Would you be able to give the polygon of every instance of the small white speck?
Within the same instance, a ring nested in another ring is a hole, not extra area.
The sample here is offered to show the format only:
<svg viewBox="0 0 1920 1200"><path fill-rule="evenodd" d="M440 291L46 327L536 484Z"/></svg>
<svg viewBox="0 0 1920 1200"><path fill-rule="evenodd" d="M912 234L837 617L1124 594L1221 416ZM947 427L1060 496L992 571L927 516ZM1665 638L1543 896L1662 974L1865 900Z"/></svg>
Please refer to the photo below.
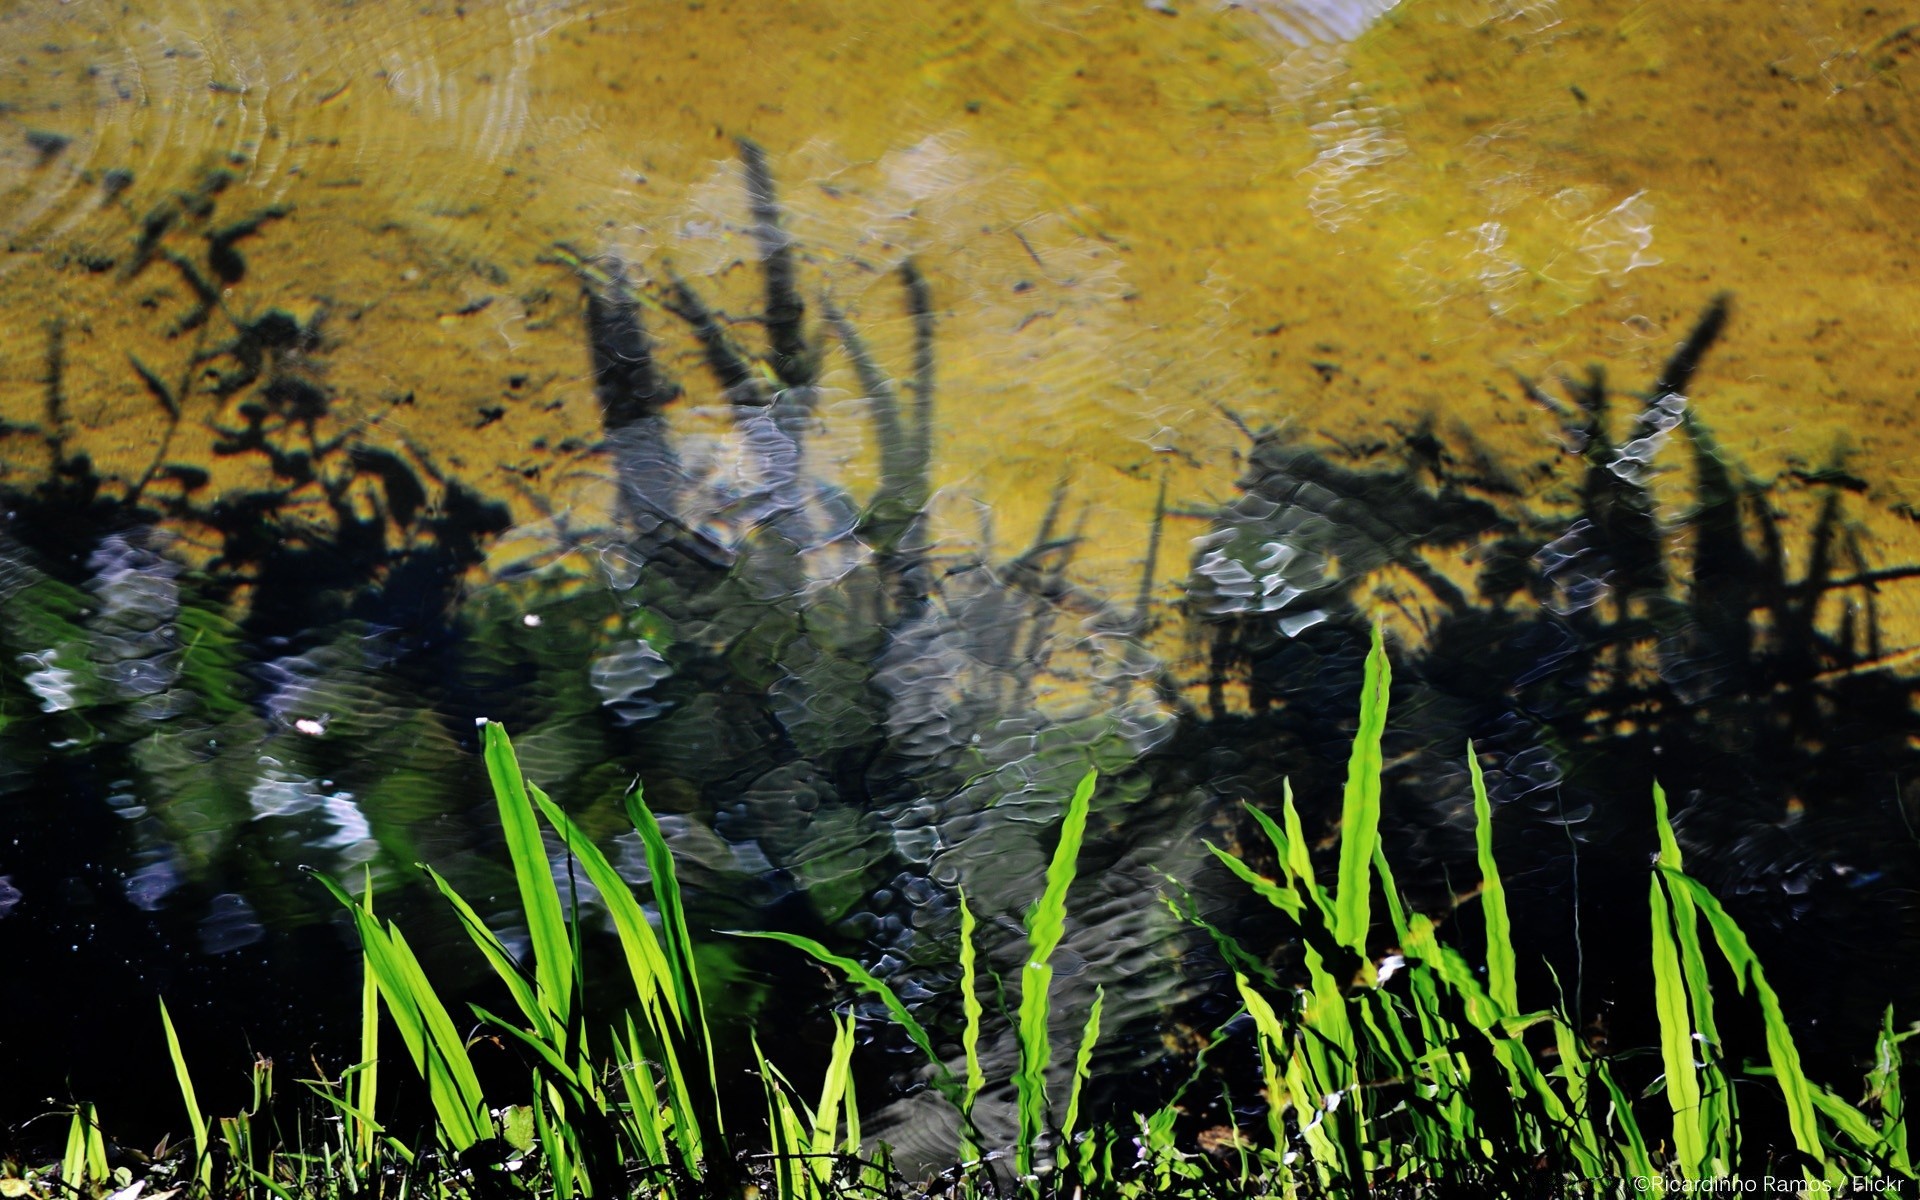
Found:
<svg viewBox="0 0 1920 1200"><path fill-rule="evenodd" d="M522 619L523 625L529 628L539 627L542 623L542 619L538 614L532 613L526 613Z"/></svg>
<svg viewBox="0 0 1920 1200"><path fill-rule="evenodd" d="M489 718L482 716L475 718L475 725L479 728L483 728L487 725Z"/></svg>
<svg viewBox="0 0 1920 1200"><path fill-rule="evenodd" d="M318 719L310 718L300 718L295 721L294 727L297 731L310 736L322 736L327 730L326 716Z"/></svg>

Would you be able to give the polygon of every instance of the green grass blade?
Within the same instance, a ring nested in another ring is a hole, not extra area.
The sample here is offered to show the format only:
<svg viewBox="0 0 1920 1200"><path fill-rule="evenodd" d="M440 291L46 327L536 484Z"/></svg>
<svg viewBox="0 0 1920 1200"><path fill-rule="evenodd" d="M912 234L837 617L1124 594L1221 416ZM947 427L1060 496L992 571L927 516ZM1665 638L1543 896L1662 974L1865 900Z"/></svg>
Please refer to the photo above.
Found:
<svg viewBox="0 0 1920 1200"><path fill-rule="evenodd" d="M1365 663L1358 731L1351 752L1342 810L1342 831L1336 895L1334 933L1337 941L1364 956L1370 927L1371 859L1378 832L1381 807L1381 777L1384 767L1381 745L1386 723L1391 673L1378 623L1373 627L1371 648Z"/></svg>
<svg viewBox="0 0 1920 1200"><path fill-rule="evenodd" d="M835 1152L842 1106L847 1100L851 1076L851 1057L856 1042L852 1014L835 1022L835 1038L827 1069L824 1075L820 1099L815 1107L809 1147L811 1153L824 1159Z"/></svg>
<svg viewBox="0 0 1920 1200"><path fill-rule="evenodd" d="M80 1103L73 1108L68 1135L60 1167L60 1181L77 1196L87 1195L83 1186L86 1176L86 1124L89 1120L87 1103Z"/></svg>
<svg viewBox="0 0 1920 1200"><path fill-rule="evenodd" d="M1474 805L1477 858L1482 881L1480 900L1485 925L1488 987L1490 997L1505 1015L1518 1013L1516 960L1504 887L1494 855L1491 806L1482 770L1472 744L1469 740L1468 754Z"/></svg>
<svg viewBox="0 0 1920 1200"><path fill-rule="evenodd" d="M1653 1181L1660 1178L1631 1104L1613 1076L1605 1058L1597 1058L1592 1061L1593 1073L1608 1094L1613 1121L1618 1125L1625 1140L1624 1147L1616 1144L1615 1148L1621 1157L1625 1175L1630 1179Z"/></svg>
<svg viewBox="0 0 1920 1200"><path fill-rule="evenodd" d="M354 1082L353 1107L359 1115L349 1117L354 1160L363 1165L371 1163L376 1144L375 1139L378 1128L373 1119L378 1092L379 1026L379 994L374 972L363 949L362 963L361 1030L358 1075ZM372 914L374 893L372 874L369 866L365 872L361 905Z"/></svg>
<svg viewBox="0 0 1920 1200"><path fill-rule="evenodd" d="M690 1035L697 1028L706 1063L710 1094L717 1097L720 1093L713 1056L713 1040L706 1021L694 950L671 852L655 817L646 806L640 789L636 786L626 797L627 814L642 840L665 942L664 949L680 1013ZM716 1134L725 1132L717 1104L712 1114Z"/></svg>
<svg viewBox="0 0 1920 1200"><path fill-rule="evenodd" d="M1070 1147L1079 1116L1083 1088L1090 1076L1091 1059L1099 1035L1105 988L1097 987L1094 1001L1085 1024L1076 1057L1067 1110L1061 1129L1062 1147Z"/></svg>
<svg viewBox="0 0 1920 1200"><path fill-rule="evenodd" d="M102 1182L109 1177L109 1167L104 1136L99 1120L97 1109L92 1105L87 1103L84 1140L84 1160L89 1177Z"/></svg>
<svg viewBox="0 0 1920 1200"><path fill-rule="evenodd" d="M504 834L514 870L535 961L534 970L540 1002L554 1014L556 1027L565 1027L570 1009L574 970L572 946L558 890L522 773L503 725L489 720L483 727L483 757L496 799Z"/></svg>
<svg viewBox="0 0 1920 1200"><path fill-rule="evenodd" d="M211 1185L212 1165L208 1128L204 1113L197 1101L192 1081L175 1028L164 1000L160 998L159 1004L170 1055L181 1095L187 1110L193 1135L196 1155L196 1177L203 1187Z"/></svg>
<svg viewBox="0 0 1920 1200"><path fill-rule="evenodd" d="M1249 886L1255 893L1286 914L1289 918L1298 921L1302 911L1302 901L1296 893L1255 872L1242 861L1211 843L1203 843L1208 851L1236 877ZM1260 814L1249 803L1248 810L1264 818L1264 814Z"/></svg>
<svg viewBox="0 0 1920 1200"><path fill-rule="evenodd" d="M1660 1046L1668 1100L1673 1117L1674 1154L1683 1180L1699 1180L1708 1149L1700 1111L1700 1086L1694 1057L1694 1030L1671 909L1659 874L1650 878L1650 911L1656 1012L1660 1029Z"/></svg>
<svg viewBox="0 0 1920 1200"><path fill-rule="evenodd" d="M1245 976L1236 972L1235 982L1243 1004L1255 1024L1257 1049L1261 1064L1272 1149L1276 1157L1284 1155L1286 1146L1285 1114L1291 1104L1291 1095L1280 1068L1287 1056L1285 1030L1272 1006L1253 988Z"/></svg>
<svg viewBox="0 0 1920 1200"><path fill-rule="evenodd" d="M1015 1078L1022 1133L1016 1151L1017 1170L1022 1177L1032 1173L1034 1151L1047 1123L1045 1076L1051 1054L1049 1042L1050 988L1053 972L1049 960L1064 936L1067 894L1077 870L1077 861L1098 776L1097 771L1089 771L1081 780L1069 802L1041 896L1028 914L1029 954L1022 974L1018 1018L1020 1062Z"/></svg>
<svg viewBox="0 0 1920 1200"><path fill-rule="evenodd" d="M471 940L480 950L530 1023L557 1045L564 1037L564 1027L556 1023L556 1015L538 994L538 985L513 957L506 947L451 885L431 867L418 864L459 917Z"/></svg>
<svg viewBox="0 0 1920 1200"><path fill-rule="evenodd" d="M977 923L962 889L959 895L960 927L960 945L959 952L964 1020L963 1041L966 1074L964 1100L961 1106L963 1114L969 1113L985 1082L979 1051L984 1007L979 998L977 952L975 942ZM972 1156L963 1150L963 1158Z"/></svg>
<svg viewBox="0 0 1920 1200"><path fill-rule="evenodd" d="M419 1072L426 1081L442 1130L456 1150L464 1150L480 1140L489 1124L484 1099L463 1041L400 931L384 927L333 879L316 872L315 877L352 913L368 965L372 967L381 994Z"/></svg>
<svg viewBox="0 0 1920 1200"><path fill-rule="evenodd" d="M1825 1156L1818 1134L1813 1085L1806 1077L1796 1045L1778 999L1743 932L1714 896L1702 884L1677 871L1662 866L1658 872L1673 889L1684 892L1703 914L1743 993L1751 990L1761 1010L1770 1064L1786 1105L1789 1124L1797 1149L1824 1164Z"/></svg>
<svg viewBox="0 0 1920 1200"><path fill-rule="evenodd" d="M1668 888L1667 896L1682 970L1689 999L1695 1040L1701 1048L1698 1122L1706 1151L1702 1169L1708 1175L1722 1175L1731 1169L1735 1158L1735 1095L1720 1062L1720 1043L1707 963L1703 949L1696 906L1688 893ZM1656 780L1653 789L1656 828L1660 844L1659 865L1678 872L1681 868L1681 852L1669 816L1666 793Z"/></svg>
<svg viewBox="0 0 1920 1200"><path fill-rule="evenodd" d="M408 992L426 1033L429 1090L456 1149L464 1149L483 1138L490 1126L483 1095L464 1043L442 1001L433 990L402 932L390 927L386 954L391 961L390 974L396 986Z"/></svg>
<svg viewBox="0 0 1920 1200"><path fill-rule="evenodd" d="M627 961L629 973L643 1007L650 1010L663 997L676 1026L684 1030L685 1017L665 950L631 888L612 866L606 856L540 788L529 787L531 797L606 904Z"/></svg>
<svg viewBox="0 0 1920 1200"><path fill-rule="evenodd" d="M626 1018L625 1062L619 1068L628 1102L628 1113L626 1124L630 1139L642 1162L652 1165L661 1165L667 1162L660 1126L660 1101L651 1070L644 1056L637 1031L630 1013Z"/></svg>
<svg viewBox="0 0 1920 1200"><path fill-rule="evenodd" d="M729 936L775 941L803 951L819 962L843 972L852 983L879 999L931 1064L946 1077L947 1069L934 1049L929 1035L890 986L873 975L856 960L835 954L818 942L803 936L782 931L724 931Z"/></svg>
<svg viewBox="0 0 1920 1200"><path fill-rule="evenodd" d="M1901 1083L1902 1042L1913 1034L1895 1034L1892 1005L1884 1013L1882 1032L1876 1041L1874 1065L1867 1077L1869 1099L1878 1104L1892 1166L1903 1173L1912 1175Z"/></svg>
<svg viewBox="0 0 1920 1200"><path fill-rule="evenodd" d="M1374 871L1379 880L1387 906L1391 926L1394 931L1396 944L1404 944L1408 934L1408 917L1391 868L1384 854L1384 846L1377 840L1373 855Z"/></svg>

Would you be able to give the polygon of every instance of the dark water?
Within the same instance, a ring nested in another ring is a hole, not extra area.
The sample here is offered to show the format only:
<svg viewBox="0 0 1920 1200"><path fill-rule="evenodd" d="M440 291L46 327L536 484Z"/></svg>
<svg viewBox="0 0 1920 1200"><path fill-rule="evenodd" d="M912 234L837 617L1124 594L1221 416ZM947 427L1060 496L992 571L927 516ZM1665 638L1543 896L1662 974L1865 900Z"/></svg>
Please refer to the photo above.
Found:
<svg viewBox="0 0 1920 1200"><path fill-rule="evenodd" d="M478 984L459 932L419 891L413 863L432 863L515 941L511 880L473 749L476 717L505 721L527 771L643 877L619 801L637 779L668 832L726 1008L804 1032L832 988L790 957L734 949L713 929L787 928L859 956L952 1042L960 893L979 914L987 963L1014 974L1064 800L1089 765L1104 772L1059 964L1061 1037L1107 989L1101 1080L1115 1102L1145 1103L1184 1069L1174 1044L1232 1015L1219 960L1159 899L1177 888L1286 974L1293 947L1205 850L1207 838L1262 861L1239 804L1274 809L1289 777L1313 832L1331 835L1370 627L1385 622L1395 661L1385 845L1419 908L1445 913L1473 878L1466 744L1485 764L1529 966L1522 986L1546 1002L1551 964L1592 1035L1624 1050L1648 1044L1643 909L1655 778L1674 796L1689 865L1754 935L1821 1074L1848 1080L1884 1005L1912 1014L1914 926L1919 851L1906 802L1920 720L1878 606L1906 578L1851 523L1864 486L1838 467L1763 487L1714 443L1714 349L1741 312L1711 298L1654 379L1514 382L1514 402L1566 450L1545 472L1516 477L1463 430L1395 427L1360 445L1252 427L1212 502L1169 496L1141 537L1143 587L1093 587L1070 570L1080 544L1065 504L1021 548L955 535L931 484L941 338L928 280L910 264L893 273L905 353L884 362L855 324L816 299L780 215L772 165L750 144L740 152L759 293L752 319L720 312L699 285L612 258L556 257L602 421L594 458L619 494L607 523L573 531L551 522L540 552L480 570L512 523L503 499L333 413L319 331L285 310L190 309L221 341L180 387L129 364L163 422L207 396L215 458L250 463L261 485L215 491L202 468L162 457L144 478L108 478L64 434L84 400L63 384L63 328L46 328L43 413L9 427L0 559L0 963L0 1075L8 1123L75 1096L100 1100L109 1125L138 1137L178 1125L153 997L167 996L216 1108L233 1102L251 1051L337 1070L351 1044L359 981L349 929L303 866L374 885L450 988ZM878 1118L907 1157L936 1154L942 1130L898 1037L873 1021L901 1087ZM158 257L137 229L105 269L228 278L255 231L204 239L203 257ZM852 495L808 453L836 422L865 424L879 483ZM831 355L852 365L863 402L826 411L820 364ZM1191 562L1178 603L1154 601L1155 555ZM657 352L662 338L691 339L699 354L683 372ZM718 432L691 433L668 418L705 402ZM207 222L223 202L216 181L194 194ZM1012 1061L1003 1027L985 1057Z"/></svg>

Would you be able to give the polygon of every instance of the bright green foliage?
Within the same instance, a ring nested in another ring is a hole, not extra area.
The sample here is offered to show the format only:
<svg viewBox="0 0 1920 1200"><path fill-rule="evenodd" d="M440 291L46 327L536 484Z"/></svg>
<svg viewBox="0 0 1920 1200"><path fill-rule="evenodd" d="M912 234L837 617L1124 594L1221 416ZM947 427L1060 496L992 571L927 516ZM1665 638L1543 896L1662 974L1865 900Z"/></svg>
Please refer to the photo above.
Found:
<svg viewBox="0 0 1920 1200"><path fill-rule="evenodd" d="M190 1073L184 1058L178 1037L163 997L159 1004L170 1056L193 1133L195 1152L195 1175L203 1187L211 1183L212 1164L208 1128L203 1110L198 1103Z"/></svg>
<svg viewBox="0 0 1920 1200"><path fill-rule="evenodd" d="M918 1048L938 1067L941 1062L925 1030L890 986L873 975L857 961L831 952L818 942L802 936L778 931L730 931L732 936L772 940L800 949L822 963L844 972L852 983L880 999Z"/></svg>
<svg viewBox="0 0 1920 1200"><path fill-rule="evenodd" d="M1023 1177L1032 1173L1038 1142L1048 1126L1048 1107L1045 1091L1045 1074L1051 1059L1048 1028L1053 970L1050 961L1064 935L1067 893L1075 876L1097 774L1090 770L1078 785L1068 805L1058 844L1047 871L1043 893L1028 915L1029 954L1022 973L1018 1020L1020 1066L1015 1078L1021 1122L1021 1136L1016 1151L1017 1172Z"/></svg>
<svg viewBox="0 0 1920 1200"><path fill-rule="evenodd" d="M1310 1196L1468 1188L1492 1196L1611 1179L1717 1179L1742 1166L1730 1067L1722 1060L1704 921L1727 976L1759 1009L1767 1064L1749 1068L1748 1103L1777 1102L1812 1178L1913 1178L1900 1077L1905 1033L1888 1012L1859 1106L1806 1078L1782 1007L1745 936L1712 893L1686 874L1663 792L1654 791L1659 860L1650 876L1649 909L1664 1100L1631 1096L1563 1010L1521 1011L1518 957L1494 848L1494 812L1469 746L1486 962L1482 971L1441 938L1443 922L1406 908L1378 837L1388 676L1377 639L1342 813L1336 889L1317 881L1311 845L1289 788L1278 820L1250 809L1273 848L1279 879L1214 852L1301 934L1300 977L1291 986L1203 918L1184 893L1166 900L1179 919L1205 928L1230 964L1257 1058L1265 1128L1232 1130L1234 1159L1211 1161L1179 1143L1183 1099L1215 1047L1236 1045L1223 1029L1196 1058L1193 1077L1160 1109L1121 1126L1090 1119L1082 1102L1102 1024L1099 992L1081 1030L1064 1118L1055 1129L1046 1097L1053 955L1061 943L1096 779L1089 773L1069 802L1043 892L1031 911L1017 1014L1019 1131L1014 1160L1028 1194L1143 1199L1165 1195ZM352 915L365 955L361 1059L345 1079L312 1086L343 1119L337 1140L262 1135L272 1069L256 1067L252 1107L220 1122L215 1146L164 1003L163 1024L194 1134L193 1178L201 1191L290 1199L472 1194L479 1185L392 1139L375 1118L380 1003L384 1004L428 1089L443 1147L465 1152L490 1139L517 1156L499 1194L571 1199L633 1194L672 1200L743 1193L749 1169L763 1195L792 1200L899 1194L884 1152L865 1160L853 1071L854 1017L838 1016L826 1073L812 1102L754 1045L767 1110L766 1153L735 1158L719 1122L719 1088L686 919L665 837L636 793L627 802L651 869L655 919L595 845L556 803L525 781L503 730L486 730L487 758L535 956L522 964L443 878L427 872L513 998L519 1020L474 1010L530 1068L525 1102L490 1111L457 1028L398 929L374 918L370 873L358 899L322 879ZM954 1078L928 1031L893 990L856 961L794 933L751 933L802 950L877 998L935 1068L934 1085L963 1113L962 1157L989 1151L967 1117L985 1085L975 917L960 899L964 1081ZM602 899L624 951L634 1004L592 1053L582 1014L578 918L567 919L539 823L543 820ZM95 1113L75 1108L58 1177L82 1195L106 1190L108 1158ZM961 1166L957 1195L1001 1194L986 1162ZM1385 928L1371 927L1374 888L1385 901ZM1060 1140L1050 1159L1039 1153L1049 1132Z"/></svg>
<svg viewBox="0 0 1920 1200"><path fill-rule="evenodd" d="M1370 927L1371 857L1378 833L1381 810L1382 741L1386 724L1391 676L1380 627L1373 627L1371 647L1364 668L1359 724L1351 754L1342 810L1342 844L1340 853L1334 935L1338 942L1364 955Z"/></svg>
<svg viewBox="0 0 1920 1200"><path fill-rule="evenodd" d="M1504 886L1494 858L1492 812L1482 770L1470 740L1467 753L1473 791L1477 858L1482 880L1479 898L1485 922L1488 988L1492 1002L1505 1014L1518 1013L1516 963Z"/></svg>
<svg viewBox="0 0 1920 1200"><path fill-rule="evenodd" d="M966 1063L965 1094L961 1106L963 1122L970 1119L974 1102L984 1086L985 1078L979 1055L979 1048L984 1010L978 994L978 969L975 939L977 922L962 891L958 898L960 919L960 936L959 957L961 969L962 1003L965 1024L962 1039ZM973 1157L974 1147L962 1144L961 1156L964 1161Z"/></svg>

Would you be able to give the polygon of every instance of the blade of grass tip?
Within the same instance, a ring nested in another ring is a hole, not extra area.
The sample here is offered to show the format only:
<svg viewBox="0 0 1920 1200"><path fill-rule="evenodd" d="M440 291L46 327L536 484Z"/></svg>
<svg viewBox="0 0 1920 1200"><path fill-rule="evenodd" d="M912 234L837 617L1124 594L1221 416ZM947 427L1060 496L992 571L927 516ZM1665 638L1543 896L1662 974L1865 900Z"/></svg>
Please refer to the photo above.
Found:
<svg viewBox="0 0 1920 1200"><path fill-rule="evenodd" d="M802 951L823 964L839 970L855 985L879 999L913 1042L940 1073L945 1083L936 1085L950 1092L958 1107L962 1095L953 1089L950 1074L935 1050L925 1029L889 985L875 976L856 960L835 954L818 942L803 936L782 931L721 931L727 936L775 941Z"/></svg>
<svg viewBox="0 0 1920 1200"><path fill-rule="evenodd" d="M850 1060L844 1081L844 1092L843 1103L845 1118L845 1137L842 1143L843 1153L857 1157L860 1153L863 1137L854 1077L851 1072ZM850 1013L846 1016L850 1053L854 1034L854 1016Z"/></svg>
<svg viewBox="0 0 1920 1200"><path fill-rule="evenodd" d="M1016 1152L1016 1168L1022 1177L1032 1174L1034 1150L1047 1122L1045 1075L1050 1059L1049 1031L1051 968L1050 959L1064 936L1067 894L1074 879L1092 797L1098 780L1098 771L1089 771L1081 780L1067 806L1059 841L1047 871L1042 895L1028 915L1029 955L1022 973L1018 1018L1020 1062L1015 1078L1022 1133Z"/></svg>
<svg viewBox="0 0 1920 1200"><path fill-rule="evenodd" d="M69 1131L60 1168L60 1180L76 1195L85 1195L84 1189L86 1153L85 1137L86 1103L75 1105L72 1113Z"/></svg>
<svg viewBox="0 0 1920 1200"><path fill-rule="evenodd" d="M1104 987L1097 987L1094 1001L1085 1024L1076 1056L1067 1110L1061 1129L1062 1147L1071 1147L1073 1135L1078 1119L1083 1088L1090 1076L1091 1059L1099 1034L1104 995Z"/></svg>
<svg viewBox="0 0 1920 1200"><path fill-rule="evenodd" d="M629 1104L629 1136L642 1161L650 1165L666 1164L665 1147L659 1125L660 1102L651 1071L644 1056L631 1013L625 1017L626 1031L625 1049L627 1061L620 1069Z"/></svg>
<svg viewBox="0 0 1920 1200"><path fill-rule="evenodd" d="M960 923L960 942L959 955L962 974L962 996L964 1019L963 1044L966 1065L965 1098L962 1107L963 1113L969 1113L984 1084L984 1075L979 1056L979 1046L984 1008L978 994L976 933L977 923L962 888L959 895Z"/></svg>
<svg viewBox="0 0 1920 1200"><path fill-rule="evenodd" d="M86 1107L85 1136L85 1161L89 1177L95 1180L105 1180L110 1176L105 1143L97 1109L90 1103Z"/></svg>
<svg viewBox="0 0 1920 1200"><path fill-rule="evenodd" d="M1259 874L1239 859L1209 842L1203 842L1207 850L1237 878L1247 885L1257 894L1291 918L1297 921L1302 910L1302 902L1296 893Z"/></svg>
<svg viewBox="0 0 1920 1200"><path fill-rule="evenodd" d="M842 1106L846 1098L851 1076L851 1058L855 1043L853 1019L849 1013L844 1019L836 1019L834 1043L823 1081L820 1099L815 1108L809 1152L823 1160L835 1153Z"/></svg>
<svg viewBox="0 0 1920 1200"><path fill-rule="evenodd" d="M1472 786L1477 856L1482 882L1480 898L1486 933L1486 963L1489 995L1504 1016L1518 1013L1516 959L1512 941L1512 932L1503 884L1494 855L1493 838L1493 816L1484 777L1473 743L1468 741L1468 758Z"/></svg>
<svg viewBox="0 0 1920 1200"><path fill-rule="evenodd" d="M1650 877L1650 911L1656 1012L1660 1029L1661 1054L1666 1083L1666 1093L1673 1116L1673 1135L1677 1164L1684 1180L1698 1180L1707 1149L1700 1117L1700 1087L1694 1059L1694 1033L1670 906L1659 874Z"/></svg>
<svg viewBox="0 0 1920 1200"><path fill-rule="evenodd" d="M664 934L666 956L683 1019L690 1029L697 1025L705 1058L710 1092L716 1099L720 1094L713 1054L713 1038L707 1024L694 951L671 851L655 817L645 804L638 784L626 797L627 815L641 837ZM718 1104L712 1113L716 1132L725 1133Z"/></svg>
<svg viewBox="0 0 1920 1200"><path fill-rule="evenodd" d="M1381 744L1386 724L1391 671L1384 649L1381 627L1376 623L1372 629L1371 647L1365 663L1359 722L1351 754L1342 806L1342 831L1335 903L1335 936L1338 941L1365 957L1370 924L1371 860L1380 818L1382 773L1384 766Z"/></svg>
<svg viewBox="0 0 1920 1200"><path fill-rule="evenodd" d="M1290 883L1315 909L1325 927L1331 932L1335 926L1333 902L1315 877L1310 850L1294 800L1290 780L1283 780L1282 819L1285 825L1284 832L1279 831L1265 815L1256 811L1254 815L1280 849L1282 867Z"/></svg>
<svg viewBox="0 0 1920 1200"><path fill-rule="evenodd" d="M513 957L511 953L449 882L430 866L418 864L442 896L454 909L471 940L480 950L530 1023L548 1040L558 1046L565 1035L557 1015L539 994L539 986Z"/></svg>
<svg viewBox="0 0 1920 1200"><path fill-rule="evenodd" d="M485 1136L490 1124L483 1095L465 1045L442 1001L432 988L403 934L396 928L389 928L387 946L391 964L390 974L396 987L406 991L428 1036L426 1042L429 1091L435 1099L437 1112L456 1149L464 1150ZM393 995L386 992L391 1008Z"/></svg>
<svg viewBox="0 0 1920 1200"><path fill-rule="evenodd" d="M1708 1153L1702 1169L1717 1174L1731 1169L1736 1126L1735 1095L1719 1062L1720 1045L1711 988L1695 905L1687 892L1667 889L1678 953L1690 1003L1695 1037L1703 1052L1699 1058L1700 1097L1699 1120ZM1682 870L1681 853L1669 815L1666 793L1656 780L1653 789L1656 828L1660 844L1659 865L1677 871Z"/></svg>
<svg viewBox="0 0 1920 1200"><path fill-rule="evenodd" d="M579 828L540 788L529 786L529 794L601 896L614 923L628 965L630 976L643 1007L648 1010L662 994L676 1025L684 1029L685 1015L674 985L672 971L660 941L631 888L596 845Z"/></svg>
<svg viewBox="0 0 1920 1200"><path fill-rule="evenodd" d="M1875 1064L1868 1077L1870 1097L1879 1103L1881 1123L1894 1167L1907 1175L1912 1175L1901 1082L1902 1042L1912 1034L1895 1034L1893 1009L1890 1004L1884 1014L1882 1031L1876 1042Z"/></svg>
<svg viewBox="0 0 1920 1200"><path fill-rule="evenodd" d="M542 1002L556 1015L556 1025L564 1027L571 1003L573 967L570 939L558 890L522 773L503 725L487 720L483 725L483 755L500 814L502 828L512 862L535 959L534 972Z"/></svg>
<svg viewBox="0 0 1920 1200"><path fill-rule="evenodd" d="M374 970L377 986L420 1074L426 1080L442 1129L458 1151L479 1141L488 1122L484 1101L466 1049L444 1007L397 928L384 927L336 881L319 872L310 872L353 916L367 962Z"/></svg>
<svg viewBox="0 0 1920 1200"><path fill-rule="evenodd" d="M208 1127L202 1110L198 1104L190 1075L175 1028L164 1000L160 998L159 1005L169 1050L181 1095L187 1109L194 1140L196 1156L196 1177L203 1186L210 1186L212 1171Z"/></svg>
<svg viewBox="0 0 1920 1200"><path fill-rule="evenodd" d="M1658 870L1675 889L1685 892L1706 918L1743 994L1750 988L1761 1010L1770 1062L1787 1108L1789 1125L1797 1148L1820 1164L1826 1159L1819 1137L1812 1086L1804 1072L1797 1047L1779 1001L1743 931L1707 888L1683 873L1663 867Z"/></svg>
<svg viewBox="0 0 1920 1200"><path fill-rule="evenodd" d="M379 994L374 972L363 949L362 963L363 977L361 1004L360 1070L355 1083L353 1107L366 1116L354 1116L351 1122L351 1138L355 1158L363 1165L371 1162L375 1146L376 1127L372 1118L378 1091ZM370 866L367 866L363 882L362 905L370 915L373 911L374 886Z"/></svg>

